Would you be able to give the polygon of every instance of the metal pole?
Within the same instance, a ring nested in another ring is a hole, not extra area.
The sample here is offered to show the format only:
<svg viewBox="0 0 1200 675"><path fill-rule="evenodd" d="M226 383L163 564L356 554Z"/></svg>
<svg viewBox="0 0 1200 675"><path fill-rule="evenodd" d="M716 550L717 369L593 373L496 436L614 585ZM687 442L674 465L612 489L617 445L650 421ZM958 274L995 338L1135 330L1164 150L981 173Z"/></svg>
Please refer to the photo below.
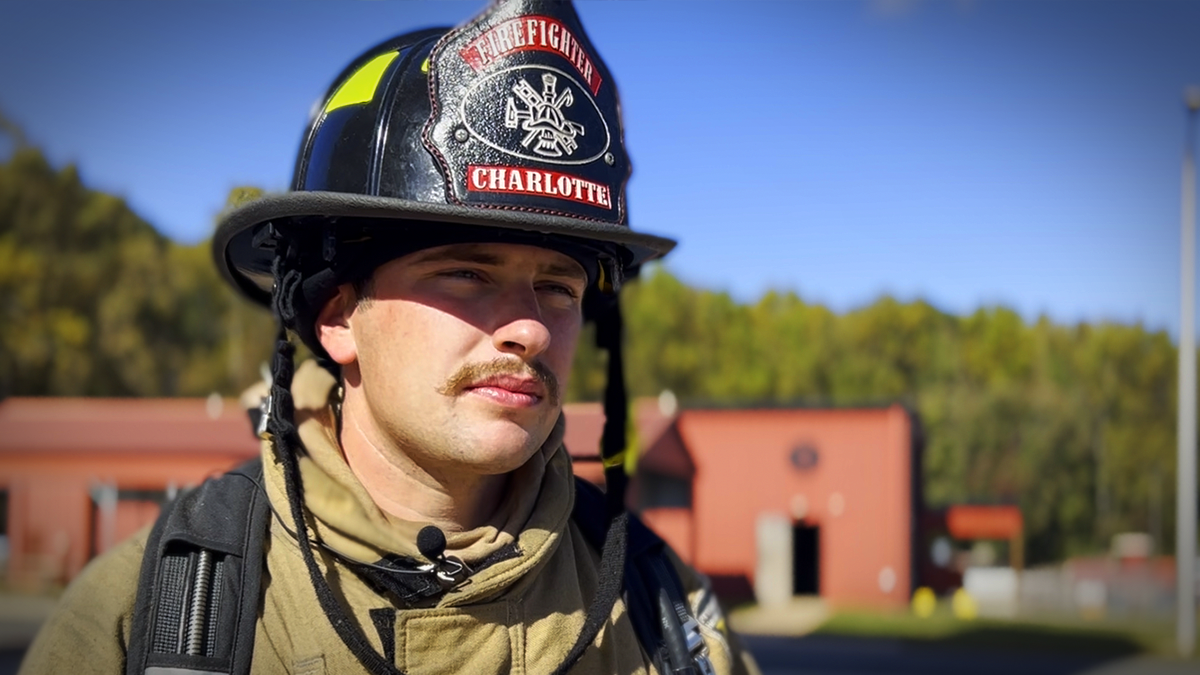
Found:
<svg viewBox="0 0 1200 675"><path fill-rule="evenodd" d="M1193 653L1196 631L1195 582L1197 511L1196 457L1197 449L1197 387L1195 325L1195 170L1194 155L1196 114L1200 107L1200 90L1189 88L1185 94L1186 108L1186 143L1183 156L1181 214L1181 318L1179 352L1177 511L1176 565L1177 569L1177 646L1181 656L1188 657Z"/></svg>

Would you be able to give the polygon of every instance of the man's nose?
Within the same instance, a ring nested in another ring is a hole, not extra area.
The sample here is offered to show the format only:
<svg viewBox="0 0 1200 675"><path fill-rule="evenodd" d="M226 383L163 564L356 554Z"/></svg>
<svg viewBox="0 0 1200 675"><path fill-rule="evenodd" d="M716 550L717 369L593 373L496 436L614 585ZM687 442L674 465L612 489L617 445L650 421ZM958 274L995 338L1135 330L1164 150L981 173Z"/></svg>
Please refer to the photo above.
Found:
<svg viewBox="0 0 1200 675"><path fill-rule="evenodd" d="M551 341L551 334L542 317L536 294L531 288L523 292L511 293L498 307L502 313L501 323L493 333L494 345L499 352L514 354L527 361L531 360L547 350Z"/></svg>

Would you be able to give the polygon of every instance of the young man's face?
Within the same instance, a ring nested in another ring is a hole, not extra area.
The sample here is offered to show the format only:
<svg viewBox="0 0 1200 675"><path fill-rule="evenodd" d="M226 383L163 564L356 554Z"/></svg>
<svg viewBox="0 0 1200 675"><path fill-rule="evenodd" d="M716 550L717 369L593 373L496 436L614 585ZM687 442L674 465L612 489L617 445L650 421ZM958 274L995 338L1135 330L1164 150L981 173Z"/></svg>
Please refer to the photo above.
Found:
<svg viewBox="0 0 1200 675"><path fill-rule="evenodd" d="M344 367L347 388L359 387L369 419L346 419L344 425L368 423L388 451L402 452L427 470L489 474L505 473L522 465L545 441L559 415L582 322L581 304L587 280L583 269L573 258L552 250L524 245L490 243L446 245L419 251L391 261L375 271L368 300L344 308L345 327L334 332L320 325L326 349Z"/></svg>

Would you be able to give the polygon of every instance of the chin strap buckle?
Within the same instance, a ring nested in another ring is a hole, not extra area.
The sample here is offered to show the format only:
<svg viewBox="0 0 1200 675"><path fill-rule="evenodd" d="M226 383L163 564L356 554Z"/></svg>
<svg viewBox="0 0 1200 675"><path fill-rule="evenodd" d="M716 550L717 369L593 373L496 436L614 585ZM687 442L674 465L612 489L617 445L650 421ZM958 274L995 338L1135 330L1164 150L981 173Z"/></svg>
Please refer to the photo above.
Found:
<svg viewBox="0 0 1200 675"><path fill-rule="evenodd" d="M273 402L273 397L269 395L262 398L258 409L258 413L257 423L255 427L255 435L262 440L267 440L269 435L268 428L268 423L272 414Z"/></svg>

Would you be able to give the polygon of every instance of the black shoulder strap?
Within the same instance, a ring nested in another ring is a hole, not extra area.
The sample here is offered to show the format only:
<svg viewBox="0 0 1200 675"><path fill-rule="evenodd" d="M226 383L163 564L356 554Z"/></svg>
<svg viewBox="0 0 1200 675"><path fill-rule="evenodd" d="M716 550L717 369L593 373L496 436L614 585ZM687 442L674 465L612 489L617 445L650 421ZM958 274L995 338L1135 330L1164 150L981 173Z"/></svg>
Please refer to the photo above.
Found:
<svg viewBox="0 0 1200 675"><path fill-rule="evenodd" d="M664 638L658 606L659 590L665 591L672 605L687 607L686 595L677 573L667 556L665 542L635 516L630 514L628 529L628 545L625 568L625 599L630 618L639 640L647 654L657 658L664 647ZM590 543L598 550L602 547L606 532L606 506L605 497L598 487L583 479L576 477L576 497L572 518Z"/></svg>
<svg viewBox="0 0 1200 675"><path fill-rule="evenodd" d="M126 665L126 675L225 674L249 674L260 601L265 540L270 513L266 495L259 489L263 476L261 460L254 460L220 477L211 479L164 505L147 543L141 569Z"/></svg>

